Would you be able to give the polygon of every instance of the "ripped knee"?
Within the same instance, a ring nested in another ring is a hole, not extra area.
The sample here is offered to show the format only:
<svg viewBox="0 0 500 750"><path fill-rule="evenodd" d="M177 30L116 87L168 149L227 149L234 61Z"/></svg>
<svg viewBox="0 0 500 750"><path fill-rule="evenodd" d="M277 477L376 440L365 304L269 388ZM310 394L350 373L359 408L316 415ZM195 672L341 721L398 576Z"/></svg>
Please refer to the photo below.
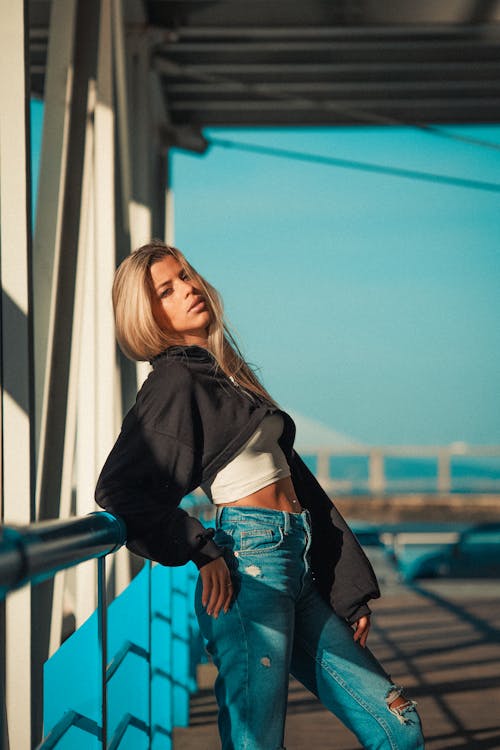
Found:
<svg viewBox="0 0 500 750"><path fill-rule="evenodd" d="M392 685L385 696L385 700L389 711L395 715L401 724L409 723L411 720L407 713L414 710L417 703L403 695L403 687L396 685Z"/></svg>

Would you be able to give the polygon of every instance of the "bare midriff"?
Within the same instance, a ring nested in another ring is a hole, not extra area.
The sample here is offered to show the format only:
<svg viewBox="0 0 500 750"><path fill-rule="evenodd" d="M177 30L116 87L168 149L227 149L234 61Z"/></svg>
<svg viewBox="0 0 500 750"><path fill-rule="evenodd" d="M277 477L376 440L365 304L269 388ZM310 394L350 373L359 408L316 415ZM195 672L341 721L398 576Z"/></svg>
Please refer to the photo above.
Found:
<svg viewBox="0 0 500 750"><path fill-rule="evenodd" d="M252 493L233 502L218 504L219 507L259 507L276 510L287 511L293 513L300 513L302 508L295 492L291 477L284 477Z"/></svg>

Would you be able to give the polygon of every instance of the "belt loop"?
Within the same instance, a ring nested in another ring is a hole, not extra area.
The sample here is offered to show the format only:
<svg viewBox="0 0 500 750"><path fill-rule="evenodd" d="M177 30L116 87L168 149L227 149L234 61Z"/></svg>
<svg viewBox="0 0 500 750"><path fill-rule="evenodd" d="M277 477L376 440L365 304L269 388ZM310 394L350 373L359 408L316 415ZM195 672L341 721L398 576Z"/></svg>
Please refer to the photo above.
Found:
<svg viewBox="0 0 500 750"><path fill-rule="evenodd" d="M289 512L285 511L282 511L283 515L283 531L285 535L289 533L291 524L290 523L290 516Z"/></svg>
<svg viewBox="0 0 500 750"><path fill-rule="evenodd" d="M216 529L220 528L221 523L222 511L225 509L221 506L218 506L216 510L216 514L215 525Z"/></svg>

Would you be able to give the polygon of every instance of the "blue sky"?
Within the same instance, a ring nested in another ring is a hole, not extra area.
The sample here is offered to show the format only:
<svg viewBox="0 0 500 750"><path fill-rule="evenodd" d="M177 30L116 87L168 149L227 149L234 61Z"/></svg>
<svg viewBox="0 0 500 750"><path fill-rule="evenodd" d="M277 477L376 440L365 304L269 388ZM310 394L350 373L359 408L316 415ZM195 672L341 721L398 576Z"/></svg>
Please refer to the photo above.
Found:
<svg viewBox="0 0 500 750"><path fill-rule="evenodd" d="M247 358L259 366L263 381L280 403L356 438L371 443L445 443L462 440L472 443L500 443L500 215L498 194L252 154L212 147L205 156L174 152L172 178L175 195L175 242L223 294L229 319L239 334ZM206 135L348 159L499 183L500 152L436 137L408 128L361 127L332 129L207 129ZM500 125L448 129L500 143Z"/></svg>
<svg viewBox="0 0 500 750"><path fill-rule="evenodd" d="M500 214L498 193L453 187L212 147L202 156L173 151L172 182L175 195L175 241L197 268L223 293L227 315L249 361L257 365L265 385L282 405L366 443L445 443L462 440L472 443L500 443ZM500 151L443 139L408 128L357 127L332 129L210 129L206 135L340 158L499 183ZM447 127L452 131L500 143L500 126ZM33 140L39 139L41 106L34 103ZM34 146L35 167L39 145Z"/></svg>

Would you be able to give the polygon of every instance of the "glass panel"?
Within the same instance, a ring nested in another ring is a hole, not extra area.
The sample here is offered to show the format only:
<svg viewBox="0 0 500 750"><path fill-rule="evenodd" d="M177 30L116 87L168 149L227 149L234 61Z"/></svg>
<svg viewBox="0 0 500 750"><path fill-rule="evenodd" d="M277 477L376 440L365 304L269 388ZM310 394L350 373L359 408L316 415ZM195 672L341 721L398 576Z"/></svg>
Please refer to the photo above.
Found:
<svg viewBox="0 0 500 750"><path fill-rule="evenodd" d="M141 730L141 726L149 727L149 653L150 649L149 636L149 581L150 567L147 563L126 589L108 608L108 665L119 661L119 665L108 681L108 743L127 713L134 719L129 722L119 746L120 750L147 750L149 743L147 731Z"/></svg>
<svg viewBox="0 0 500 750"><path fill-rule="evenodd" d="M58 650L44 665L44 737L58 724L66 712L75 711L100 726L101 722L100 683L100 673L97 630L97 616L95 612L79 629L64 642ZM96 750L101 747L101 743L94 735L79 728L70 728L57 745L62 750Z"/></svg>
<svg viewBox="0 0 500 750"><path fill-rule="evenodd" d="M172 735L171 731L173 719L172 712L173 689L172 680L172 660L173 656L171 647L172 635L172 600L171 593L173 568L157 565L152 568L152 606L151 627L152 649L152 704L151 708L152 736L152 750L172 750Z"/></svg>

